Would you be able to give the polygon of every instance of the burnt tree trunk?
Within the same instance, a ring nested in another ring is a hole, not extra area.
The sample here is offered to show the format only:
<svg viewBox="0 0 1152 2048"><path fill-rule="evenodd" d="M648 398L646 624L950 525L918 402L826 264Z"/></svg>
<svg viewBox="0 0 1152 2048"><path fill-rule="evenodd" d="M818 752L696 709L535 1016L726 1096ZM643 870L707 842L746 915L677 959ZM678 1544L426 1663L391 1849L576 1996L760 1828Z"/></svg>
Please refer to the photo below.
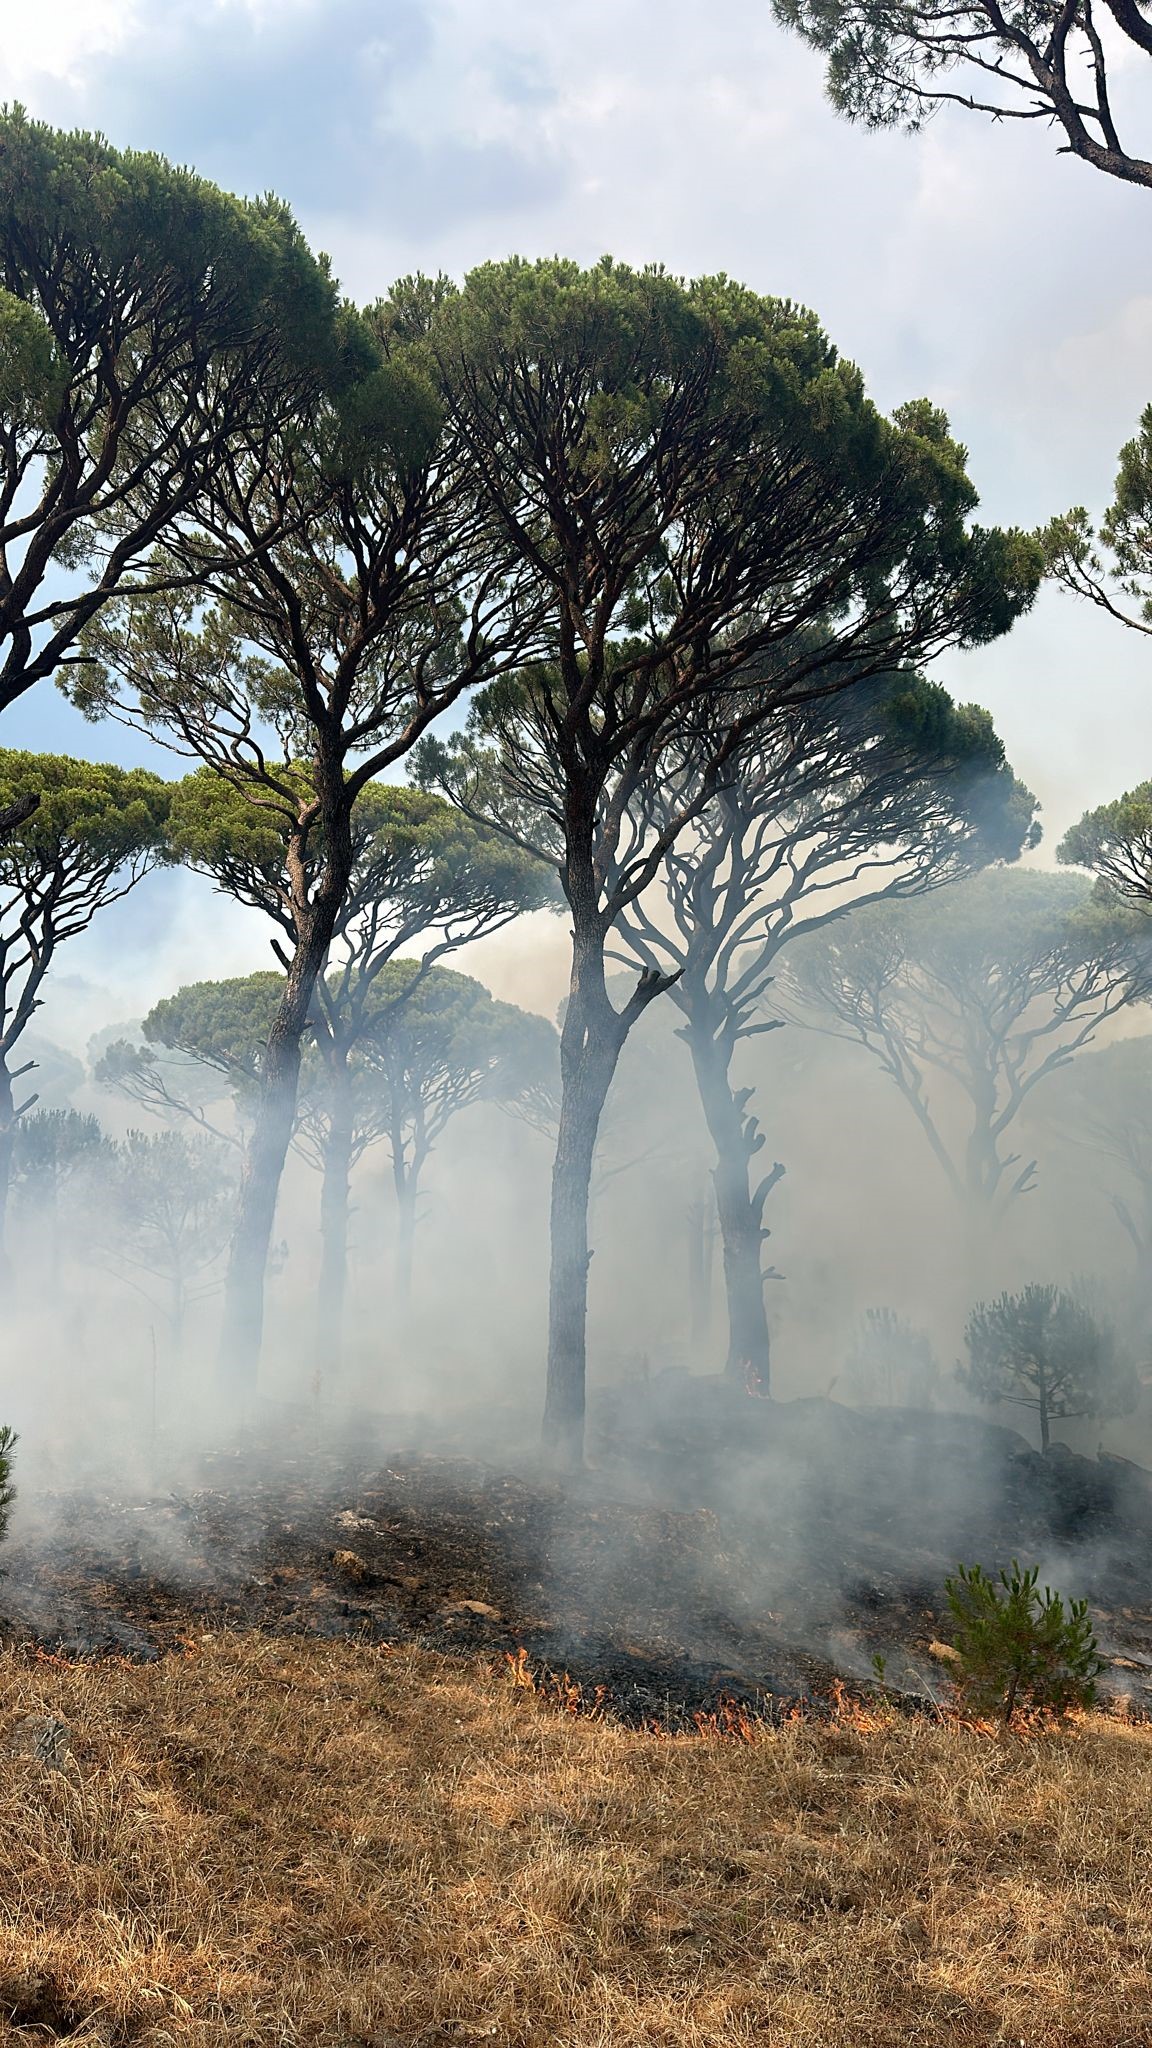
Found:
<svg viewBox="0 0 1152 2048"><path fill-rule="evenodd" d="M1037 1367L1038 1409L1042 1453L1046 1455L1050 1448L1050 1412L1048 1378L1045 1362L1042 1358L1035 1361Z"/></svg>
<svg viewBox="0 0 1152 2048"><path fill-rule="evenodd" d="M187 1302L187 1292L182 1271L177 1267L171 1274L168 1318L169 1322L172 1364L177 1368L182 1363Z"/></svg>
<svg viewBox="0 0 1152 2048"><path fill-rule="evenodd" d="M256 1385L263 1331L265 1277L281 1179L295 1123L303 1036L345 896L352 865L351 827L341 761L318 763L317 776L320 799L289 852L286 864L292 890L296 940L278 1010L269 1033L251 1137L246 1154L226 1281L219 1361L221 1378L231 1391L246 1396ZM310 898L305 873L305 843L319 821L324 831L324 864L320 881Z"/></svg>
<svg viewBox="0 0 1152 2048"><path fill-rule="evenodd" d="M402 1322L406 1322L411 1308L413 1283L414 1249L421 1175L430 1151L418 1088L414 1097L405 1089L400 1073L393 1073L390 1083L392 1102L390 1145L397 1212L394 1260L394 1281L398 1313ZM410 1121L410 1134L405 1128Z"/></svg>
<svg viewBox="0 0 1152 2048"><path fill-rule="evenodd" d="M695 1357L708 1341L711 1326L714 1198L706 1180L702 1189L690 1202L687 1215L689 1323L690 1345Z"/></svg>
<svg viewBox="0 0 1152 2048"><path fill-rule="evenodd" d="M58 1172L53 1170L49 1182L45 1205L48 1228L48 1283L54 1297L59 1292L61 1276L61 1239L59 1197L60 1181Z"/></svg>
<svg viewBox="0 0 1152 2048"><path fill-rule="evenodd" d="M346 1048L335 1044L328 1049L329 1118L323 1151L323 1171L320 1206L321 1262L317 1294L317 1317L316 1334L318 1364L326 1361L330 1370L338 1370L341 1359L343 1322L347 1285L351 1161L354 1137L354 1110Z"/></svg>
<svg viewBox="0 0 1152 2048"><path fill-rule="evenodd" d="M573 911L573 961L569 995L560 1039L561 1103L551 1191L548 1361L543 1433L544 1450L559 1469L572 1472L582 1465L586 1398L586 1332L590 1252L588 1234L591 1174L603 1109L628 1032L650 1000L670 985L667 977L646 970L623 1012L616 1012L607 993L603 957L604 929L590 873L587 890L575 889L569 898Z"/></svg>
<svg viewBox="0 0 1152 2048"><path fill-rule="evenodd" d="M573 1039L581 1038L563 1065L562 1100L551 1187L550 1232L549 1336L543 1438L545 1449L562 1470L576 1470L582 1464L586 1397L586 1329L589 1267L588 1218L591 1175L601 1116L620 1050L597 1040L594 1031L579 1028L584 1005L573 999L565 1020L565 1037L570 1019L574 1020Z"/></svg>
<svg viewBox="0 0 1152 2048"><path fill-rule="evenodd" d="M39 1096L35 1091L20 1103L16 1103L12 1082L32 1070L36 1062L28 1061L14 1072L8 1067L6 1054L0 1053L0 1290L9 1290L13 1280L13 1270L8 1245L8 1217L14 1160L16 1127L20 1118L38 1102ZM51 955L49 949L45 949L44 966Z"/></svg>
<svg viewBox="0 0 1152 2048"><path fill-rule="evenodd" d="M717 1156L713 1174L723 1258L729 1334L725 1373L760 1396L770 1392L771 1348L764 1293L766 1278L761 1250L768 1233L763 1226L763 1211L768 1194L784 1172L778 1163L754 1185L751 1164L765 1143L756 1118L748 1109L752 1089L733 1089L730 1074L732 1046L707 1024L690 1022L686 1031L705 1117Z"/></svg>
<svg viewBox="0 0 1152 2048"><path fill-rule="evenodd" d="M1035 1181L1035 1161L1022 1162L1019 1155L1001 1156L996 1126L998 1105L995 1075L978 1040L970 1047L967 1089L972 1105L972 1122L965 1147L963 1188L965 1277L969 1295L981 1296L993 1283L1002 1233L1000 1225L1010 1205L1021 1195L1030 1191Z"/></svg>
<svg viewBox="0 0 1152 2048"><path fill-rule="evenodd" d="M249 1392L256 1384L263 1330L264 1284L281 1178L294 1127L301 1056L300 1042L307 1018L312 989L325 961L323 951L313 969L308 947L296 956L290 982L269 1035L254 1126L246 1154L226 1281L220 1361L223 1376L237 1392Z"/></svg>
<svg viewBox="0 0 1152 2048"><path fill-rule="evenodd" d="M395 1283L398 1312L405 1317L411 1309L418 1186L415 1173L405 1168L395 1178L397 1202L397 1223L395 1253Z"/></svg>

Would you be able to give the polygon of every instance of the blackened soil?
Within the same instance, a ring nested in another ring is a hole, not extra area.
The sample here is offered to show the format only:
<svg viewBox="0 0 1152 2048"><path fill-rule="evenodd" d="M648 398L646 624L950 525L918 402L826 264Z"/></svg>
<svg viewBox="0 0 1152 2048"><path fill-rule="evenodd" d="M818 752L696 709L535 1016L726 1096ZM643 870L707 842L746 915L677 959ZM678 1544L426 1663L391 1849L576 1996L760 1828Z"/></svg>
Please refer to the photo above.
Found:
<svg viewBox="0 0 1152 2048"><path fill-rule="evenodd" d="M866 1681L874 1651L887 1659L887 1678L915 1704L940 1690L945 1672L928 1647L949 1632L943 1578L963 1559L995 1567L1017 1554L1073 1593L1089 1596L1115 1688L1129 1693L1136 1712L1152 1701L1152 1476L1110 1460L1037 1460L1020 1438L957 1418L859 1415L829 1403L766 1404L696 1380L602 1403L592 1435L594 1467L569 1485L473 1456L399 1448L315 1449L310 1432L258 1457L251 1447L203 1459L192 1487L121 1499L106 1492L44 1494L22 1502L0 1582L0 1629L9 1641L69 1658L114 1655L151 1659L198 1635L228 1629L398 1642L501 1659L525 1649L534 1668L569 1673L589 1701L602 1689L606 1711L672 1726L728 1697L772 1714L797 1699L818 1705L838 1678Z"/></svg>

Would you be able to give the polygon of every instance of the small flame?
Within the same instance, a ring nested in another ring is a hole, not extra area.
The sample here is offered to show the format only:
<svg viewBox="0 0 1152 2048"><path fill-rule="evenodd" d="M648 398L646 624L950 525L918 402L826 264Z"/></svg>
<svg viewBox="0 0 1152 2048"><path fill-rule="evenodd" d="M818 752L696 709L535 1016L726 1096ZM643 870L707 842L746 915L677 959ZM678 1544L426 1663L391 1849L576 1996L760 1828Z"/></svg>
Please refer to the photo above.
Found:
<svg viewBox="0 0 1152 2048"><path fill-rule="evenodd" d="M534 1694L536 1690L535 1680L529 1662L528 1651L521 1645L515 1652L505 1651L505 1660L510 1667L511 1682L514 1691Z"/></svg>
<svg viewBox="0 0 1152 2048"><path fill-rule="evenodd" d="M769 1398L769 1387L767 1375L763 1364L750 1359L744 1362L744 1384L747 1394L755 1398L764 1399Z"/></svg>
<svg viewBox="0 0 1152 2048"><path fill-rule="evenodd" d="M836 1726L867 1734L883 1733L892 1727L893 1711L890 1705L870 1702L849 1694L843 1682L838 1678L833 1681L831 1689L832 1722Z"/></svg>
<svg viewBox="0 0 1152 2048"><path fill-rule="evenodd" d="M596 1719L603 1713L607 1696L607 1687L596 1685L590 1694L586 1693L581 1683L573 1679L567 1670L559 1673L545 1671L538 1673L532 1669L527 1650L520 1645L515 1652L505 1651L504 1658L509 1667L513 1691L541 1699L544 1703L573 1716Z"/></svg>
<svg viewBox="0 0 1152 2048"><path fill-rule="evenodd" d="M760 1730L759 1725L748 1713L743 1704L724 1694L713 1711L698 1711L692 1717L693 1724L701 1735L714 1739L726 1739L754 1743Z"/></svg>

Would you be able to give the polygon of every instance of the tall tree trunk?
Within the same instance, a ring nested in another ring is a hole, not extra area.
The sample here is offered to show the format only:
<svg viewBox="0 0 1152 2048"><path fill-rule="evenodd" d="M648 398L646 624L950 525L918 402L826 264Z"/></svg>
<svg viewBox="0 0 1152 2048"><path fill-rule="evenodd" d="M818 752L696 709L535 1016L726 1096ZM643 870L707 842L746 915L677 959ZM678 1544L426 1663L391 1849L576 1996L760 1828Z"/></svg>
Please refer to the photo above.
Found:
<svg viewBox="0 0 1152 2048"><path fill-rule="evenodd" d="M16 1116L11 1077L4 1061L0 1058L0 1289L6 1292L11 1288L12 1270L7 1241L7 1219L13 1163Z"/></svg>
<svg viewBox="0 0 1152 2048"><path fill-rule="evenodd" d="M1047 1454L1050 1447L1049 1393L1046 1368L1043 1360L1038 1360L1038 1405L1042 1453Z"/></svg>
<svg viewBox="0 0 1152 2048"><path fill-rule="evenodd" d="M991 1287L999 1240L993 1206L980 1189L967 1188L963 1196L959 1250L963 1263L963 1271L956 1276L961 1280L963 1299L966 1304L984 1297Z"/></svg>
<svg viewBox="0 0 1152 2048"><path fill-rule="evenodd" d="M1143 1234L1132 1233L1134 1246L1137 1254L1139 1298L1143 1305L1143 1316L1146 1324L1152 1324L1152 1181L1146 1180L1142 1183Z"/></svg>
<svg viewBox="0 0 1152 2048"><path fill-rule="evenodd" d="M582 1463L586 1398L586 1330L589 1268L588 1215L591 1175L601 1116L618 1057L618 1049L585 1046L580 1061L565 1074L551 1192L550 1219L551 1242L547 1384L543 1431L544 1446L560 1469L575 1470Z"/></svg>
<svg viewBox="0 0 1152 2048"><path fill-rule="evenodd" d="M569 997L561 1034L561 1105L551 1188L549 1322L546 1401L543 1422L544 1451L561 1470L578 1470L583 1459L586 1394L586 1330L590 1252L588 1240L589 1203L592 1168L603 1109L627 1033L640 1008L617 1014L606 992L600 918L593 903L583 909L574 904L573 963Z"/></svg>
<svg viewBox="0 0 1152 2048"><path fill-rule="evenodd" d="M346 893L352 862L351 822L344 794L343 762L325 760L317 765L325 854L323 876L310 900L305 873L304 833L289 851L286 863L293 889L297 939L280 1004L269 1034L252 1133L246 1154L226 1281L219 1359L221 1379L230 1390L245 1396L255 1389L263 1331L265 1277L280 1184L295 1122L303 1035Z"/></svg>
<svg viewBox="0 0 1152 2048"><path fill-rule="evenodd" d="M247 1393L255 1387L263 1332L264 1282L281 1178L294 1127L301 1053L300 1040L307 1015L307 1001L300 1005L285 997L269 1038L254 1126L246 1153L226 1280L220 1354L221 1375L236 1392ZM294 1020L298 1006L301 1011L299 1024Z"/></svg>
<svg viewBox="0 0 1152 2048"><path fill-rule="evenodd" d="M395 1178L397 1199L397 1224L395 1250L395 1283L398 1312L405 1318L411 1310L418 1183L415 1171L406 1169Z"/></svg>
<svg viewBox="0 0 1152 2048"><path fill-rule="evenodd" d="M346 1048L332 1045L328 1053L329 1121L324 1145L321 1202L321 1264L317 1296L317 1318L316 1335L318 1364L337 1372L341 1360L343 1319L347 1284L350 1177L354 1130L353 1100Z"/></svg>
<svg viewBox="0 0 1152 2048"><path fill-rule="evenodd" d="M967 1293L972 1297L981 1297L990 1284L1001 1234L996 1229L996 1211L1006 1165L1001 1161L993 1128L997 1105L995 1080L977 1043L969 1050L970 1074L967 1086L972 1105L972 1122L964 1149L963 1238Z"/></svg>
<svg viewBox="0 0 1152 2048"><path fill-rule="evenodd" d="M49 1183L47 1202L49 1260L48 1265L48 1283L53 1296L58 1295L61 1278L61 1238L59 1214L59 1181L57 1173L53 1173Z"/></svg>
<svg viewBox="0 0 1152 2048"><path fill-rule="evenodd" d="M169 1322L172 1364L177 1369L182 1362L187 1299L186 1290L182 1271L178 1267L171 1273L170 1288Z"/></svg>
<svg viewBox="0 0 1152 2048"><path fill-rule="evenodd" d="M770 1392L771 1346L765 1302L762 1246L767 1235L762 1220L767 1195L784 1170L778 1164L753 1187L751 1163L764 1144L756 1118L748 1112L750 1089L734 1090L730 1079L731 1046L703 1020L689 1023L687 1034L703 1110L717 1155L713 1175L723 1256L729 1335L725 1373L760 1396Z"/></svg>
<svg viewBox="0 0 1152 2048"><path fill-rule="evenodd" d="M394 1259L394 1281L398 1314L402 1324L406 1324L411 1310L413 1285L414 1249L421 1179L431 1148L418 1084L409 1090L400 1071L393 1071L389 1077L391 1104L389 1139L397 1213Z"/></svg>
<svg viewBox="0 0 1152 2048"><path fill-rule="evenodd" d="M411 1141L406 1132L406 1110L412 1106L399 1071L390 1071L388 1075L390 1100L389 1142L396 1207L396 1228L393 1269L397 1314L402 1325L406 1323L411 1305L414 1245L419 1168L417 1156L417 1135L414 1130Z"/></svg>
<svg viewBox="0 0 1152 2048"><path fill-rule="evenodd" d="M688 1251L689 1336L693 1356L697 1356L708 1340L711 1322L711 1310L714 1195L706 1180L704 1185L690 1202L687 1217Z"/></svg>

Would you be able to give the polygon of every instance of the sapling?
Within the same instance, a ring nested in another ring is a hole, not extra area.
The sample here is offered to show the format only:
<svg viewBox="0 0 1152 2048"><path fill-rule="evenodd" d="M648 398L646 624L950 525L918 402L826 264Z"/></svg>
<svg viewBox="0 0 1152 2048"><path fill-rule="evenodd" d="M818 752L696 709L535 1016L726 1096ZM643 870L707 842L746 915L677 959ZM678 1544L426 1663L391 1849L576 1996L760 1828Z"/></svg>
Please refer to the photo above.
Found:
<svg viewBox="0 0 1152 2048"><path fill-rule="evenodd" d="M1130 1364L1120 1353L1113 1327L1069 1294L1052 1286L1028 1285L1017 1295L1003 1294L993 1302L979 1304L970 1314L964 1334L970 1362L957 1370L962 1383L976 1399L989 1404L1008 1403L1034 1409L1038 1417L1042 1452L1049 1452L1053 1420L1129 1412L1135 1403L1136 1383Z"/></svg>
<svg viewBox="0 0 1152 2048"><path fill-rule="evenodd" d="M946 1580L946 1593L955 1624L958 1693L965 1705L979 1716L996 1716L1004 1733L1019 1710L1064 1718L1072 1711L1089 1709L1097 1699L1097 1677L1107 1667L1100 1654L1085 1600L1065 1600L1049 1588L1038 1590L1038 1567L1024 1571L1014 1559L1010 1574L1001 1569L996 1582L978 1565L959 1567L957 1577Z"/></svg>
<svg viewBox="0 0 1152 2048"><path fill-rule="evenodd" d="M891 1713L896 1689L888 1677L888 1660L885 1654L875 1651L870 1658L870 1680L866 1688L866 1694L872 1704L874 1711Z"/></svg>

